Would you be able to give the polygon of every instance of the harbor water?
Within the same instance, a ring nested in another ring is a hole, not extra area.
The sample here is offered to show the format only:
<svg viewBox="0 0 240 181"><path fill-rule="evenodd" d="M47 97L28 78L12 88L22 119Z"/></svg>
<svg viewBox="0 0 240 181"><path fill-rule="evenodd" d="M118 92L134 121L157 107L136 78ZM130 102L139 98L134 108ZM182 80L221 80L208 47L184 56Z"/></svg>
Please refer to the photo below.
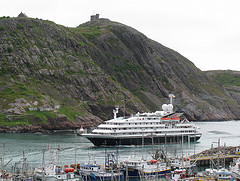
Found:
<svg viewBox="0 0 240 181"><path fill-rule="evenodd" d="M138 156L140 158L142 157L151 159L150 154L155 150L161 148L169 154L175 155L178 154L187 154L191 155L210 148L212 143L214 147L218 146L216 142L220 139L220 145L233 146L240 146L240 121L223 121L221 122L196 122L195 125L198 126L203 134L201 138L197 143L193 143L158 145L136 146L100 147L96 147L89 141L87 139L70 132L58 132L53 134L27 133L22 134L16 133L0 133L0 155L3 159L4 164L9 163L5 168L10 169L13 164L23 158L23 156L27 158L29 167L34 168L40 165L44 162L54 161L62 165L68 165L76 163L92 162L96 162L103 165L107 154L118 154L118 160L121 161L126 160L129 156L134 155Z"/></svg>

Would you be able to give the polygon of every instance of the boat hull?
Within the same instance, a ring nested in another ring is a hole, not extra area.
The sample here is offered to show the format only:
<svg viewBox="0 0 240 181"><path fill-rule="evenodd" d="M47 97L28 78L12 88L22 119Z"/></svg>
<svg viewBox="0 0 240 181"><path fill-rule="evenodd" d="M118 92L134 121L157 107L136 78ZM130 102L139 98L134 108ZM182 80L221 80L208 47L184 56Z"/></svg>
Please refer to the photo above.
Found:
<svg viewBox="0 0 240 181"><path fill-rule="evenodd" d="M95 146L108 145L108 146L125 145L142 145L142 144L146 145L150 145L152 144L157 145L155 144L173 143L188 142L188 141L193 142L194 142L200 139L201 135L190 136L189 138L189 135L183 135L159 136L154 136L153 138L149 137L144 137L144 139L141 137L119 137L121 138L115 137L105 137L95 136L93 134L89 135L81 135L83 136L90 140Z"/></svg>
<svg viewBox="0 0 240 181"><path fill-rule="evenodd" d="M81 176L80 177L82 181L104 181L102 180L107 181L117 180L121 181L124 180L124 174L122 173L102 173L93 172L89 173L81 173Z"/></svg>
<svg viewBox="0 0 240 181"><path fill-rule="evenodd" d="M149 176L164 177L166 176L164 175L171 173L171 170L169 169L156 171L150 172L138 171L140 170L136 169L129 168L127 172L126 170L124 174L125 176L127 175L129 177L134 177Z"/></svg>

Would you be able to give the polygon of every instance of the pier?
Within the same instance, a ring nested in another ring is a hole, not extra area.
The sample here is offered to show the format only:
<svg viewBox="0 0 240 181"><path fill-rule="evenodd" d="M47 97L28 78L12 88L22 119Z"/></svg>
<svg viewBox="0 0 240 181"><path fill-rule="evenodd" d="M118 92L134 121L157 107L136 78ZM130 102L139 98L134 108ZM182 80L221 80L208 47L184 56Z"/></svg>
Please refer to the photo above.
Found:
<svg viewBox="0 0 240 181"><path fill-rule="evenodd" d="M190 160L192 163L196 162L198 167L205 166L210 166L210 164L217 165L223 165L225 163L227 165L229 165L232 161L233 163L234 158L239 158L240 156L240 155L226 155L220 154L222 155L215 155L201 156L194 158L190 158Z"/></svg>

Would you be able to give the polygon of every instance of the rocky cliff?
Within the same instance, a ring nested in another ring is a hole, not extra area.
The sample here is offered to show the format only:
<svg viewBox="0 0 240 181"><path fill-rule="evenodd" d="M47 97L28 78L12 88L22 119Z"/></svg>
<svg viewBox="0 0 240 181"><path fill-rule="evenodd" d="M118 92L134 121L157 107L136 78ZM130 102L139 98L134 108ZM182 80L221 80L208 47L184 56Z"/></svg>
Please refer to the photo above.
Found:
<svg viewBox="0 0 240 181"><path fill-rule="evenodd" d="M181 109L186 113L186 117L191 120L227 120L240 118L239 104L220 83L216 81L197 68L194 64L178 53L148 38L144 35L131 27L105 19L85 23L75 28L68 28L48 21L23 17L21 18L0 18L0 25L0 110L0 123L2 130L13 130L20 127L26 131L78 128L81 124L88 127L97 125L104 120L112 117L112 110L117 104L120 108L120 116L143 111L153 111L161 109L161 105L168 102L168 94L173 93L177 97L174 101L175 109Z"/></svg>

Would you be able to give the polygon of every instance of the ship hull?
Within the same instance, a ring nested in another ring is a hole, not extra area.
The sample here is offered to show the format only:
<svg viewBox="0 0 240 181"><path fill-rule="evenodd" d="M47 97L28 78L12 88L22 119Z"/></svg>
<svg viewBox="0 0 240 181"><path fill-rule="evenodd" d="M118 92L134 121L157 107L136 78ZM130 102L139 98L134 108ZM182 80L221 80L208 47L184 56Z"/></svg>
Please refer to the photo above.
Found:
<svg viewBox="0 0 240 181"><path fill-rule="evenodd" d="M145 145L150 145L152 144L157 145L155 144L173 143L188 142L188 141L193 142L194 142L200 139L201 135L190 136L188 135L178 135L164 136L166 135L161 136L147 137L138 137L124 137L119 138L115 137L105 137L93 136L93 134L91 135L81 135L83 136L90 140L95 146L108 145L108 146L125 145L140 145L144 144Z"/></svg>

